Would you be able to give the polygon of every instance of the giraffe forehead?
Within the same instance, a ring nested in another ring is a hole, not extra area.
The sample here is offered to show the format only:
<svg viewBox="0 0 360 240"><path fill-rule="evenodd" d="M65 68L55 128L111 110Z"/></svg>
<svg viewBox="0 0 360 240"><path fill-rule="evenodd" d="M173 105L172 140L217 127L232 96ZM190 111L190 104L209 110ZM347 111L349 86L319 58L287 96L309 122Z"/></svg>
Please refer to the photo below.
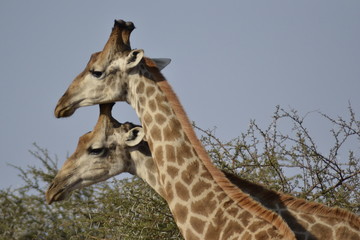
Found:
<svg viewBox="0 0 360 240"><path fill-rule="evenodd" d="M95 52L97 53L93 53L90 58L88 62L87 67L93 66L100 58L102 52Z"/></svg>
<svg viewBox="0 0 360 240"><path fill-rule="evenodd" d="M114 71L118 70L125 69L126 61L126 59L121 56L116 57L113 61L112 60L108 67L109 71Z"/></svg>
<svg viewBox="0 0 360 240"><path fill-rule="evenodd" d="M91 131L87 133L80 137L78 143L78 148L76 149L86 148L86 146L90 144L93 139L93 131L92 133Z"/></svg>
<svg viewBox="0 0 360 240"><path fill-rule="evenodd" d="M121 145L123 142L124 137L122 135L116 134L110 134L112 135L108 135L106 141L106 142L108 145L116 143L114 144L118 145Z"/></svg>

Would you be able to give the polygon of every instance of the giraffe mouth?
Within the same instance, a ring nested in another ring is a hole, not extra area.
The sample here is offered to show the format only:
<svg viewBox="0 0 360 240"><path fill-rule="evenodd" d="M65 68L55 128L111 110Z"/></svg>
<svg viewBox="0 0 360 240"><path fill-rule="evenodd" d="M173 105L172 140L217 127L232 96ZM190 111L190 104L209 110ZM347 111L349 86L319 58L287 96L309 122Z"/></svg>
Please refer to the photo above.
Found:
<svg viewBox="0 0 360 240"><path fill-rule="evenodd" d="M107 100L101 97L96 97L92 98L82 98L78 100L66 105L64 104L62 99L60 99L55 109L54 113L56 118L60 118L67 117L71 116L79 107L92 106L90 105L101 104L112 103L116 101L112 99L108 100Z"/></svg>
<svg viewBox="0 0 360 240"><path fill-rule="evenodd" d="M75 109L71 108L69 109L62 109L60 110L56 109L55 114L56 117L59 118L64 117L68 117L72 115L75 111Z"/></svg>
<svg viewBox="0 0 360 240"><path fill-rule="evenodd" d="M99 170L97 174L92 176L90 177L92 178L79 178L75 181L69 184L68 180L58 181L55 179L49 187L45 194L47 203L50 204L54 202L65 200L71 195L70 193L77 189L80 189L91 185L99 182L104 181L111 177L115 175L116 174L109 174L109 171L102 168L97 169Z"/></svg>
<svg viewBox="0 0 360 240"><path fill-rule="evenodd" d="M84 101L84 99L80 99L80 100L74 102L68 105L64 106L63 105L61 100L60 100L55 109L54 113L56 118L68 117L72 115L80 105L80 103Z"/></svg>
<svg viewBox="0 0 360 240"><path fill-rule="evenodd" d="M71 192L76 189L76 186L80 184L82 180L80 179L69 185L67 186L60 183L61 184L57 184L53 182L49 187L46 193L46 200L49 205L54 202L59 201L61 201L67 199L70 195Z"/></svg>
<svg viewBox="0 0 360 240"><path fill-rule="evenodd" d="M53 203L54 202L65 200L68 196L69 194L64 190L66 189L63 189L53 195L49 197L48 196L50 195L47 195L47 199L46 197L47 202L49 205Z"/></svg>

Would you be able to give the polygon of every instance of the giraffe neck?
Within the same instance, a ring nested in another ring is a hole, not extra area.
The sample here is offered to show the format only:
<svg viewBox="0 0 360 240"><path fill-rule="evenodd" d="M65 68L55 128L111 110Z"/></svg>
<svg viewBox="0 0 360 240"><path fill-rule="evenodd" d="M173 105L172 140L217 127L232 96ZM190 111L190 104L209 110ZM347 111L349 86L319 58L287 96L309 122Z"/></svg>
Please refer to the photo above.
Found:
<svg viewBox="0 0 360 240"><path fill-rule="evenodd" d="M157 68L149 66L153 69L139 74L133 74L129 82L128 101L136 111L143 126L147 140L159 173L159 179L161 187L161 194L166 200L183 235L187 238L196 237L202 239L212 236L226 236L226 234L233 234L230 236L251 236L256 239L255 235L261 232L271 238L277 237L287 239L294 239L294 235L284 221L276 214L263 207L246 194L242 192L228 181L221 172L212 165L210 159L204 162L198 155L207 155L194 133L189 137L188 130L193 131L192 127L176 97L165 94L164 89L169 87ZM262 222L262 228L252 226L256 223ZM241 217L246 215L247 221L241 221ZM224 191L224 185L232 190ZM223 180L223 186L218 182ZM140 69L146 69L148 65ZM232 197L228 196L230 191Z"/></svg>
<svg viewBox="0 0 360 240"><path fill-rule="evenodd" d="M161 196L164 198L162 188L160 184L160 179L157 168L151 156L151 154L145 154L140 151L136 150L134 151L130 151L131 159L133 160L134 164L134 168L131 173L137 176L143 180L153 189ZM146 149L148 149L148 146L146 146Z"/></svg>

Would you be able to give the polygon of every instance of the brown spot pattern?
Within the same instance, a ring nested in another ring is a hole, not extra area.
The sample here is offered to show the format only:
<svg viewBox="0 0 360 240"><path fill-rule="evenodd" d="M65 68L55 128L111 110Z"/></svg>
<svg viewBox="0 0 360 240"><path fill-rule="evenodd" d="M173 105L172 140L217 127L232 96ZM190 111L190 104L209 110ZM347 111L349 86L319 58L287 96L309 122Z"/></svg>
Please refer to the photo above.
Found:
<svg viewBox="0 0 360 240"><path fill-rule="evenodd" d="M347 239L356 240L360 240L360 236L358 235L359 234L350 230L346 227L339 227L336 232L336 239Z"/></svg>
<svg viewBox="0 0 360 240"><path fill-rule="evenodd" d="M271 239L274 239L279 236L279 235L274 227L270 228L267 230L267 232Z"/></svg>
<svg viewBox="0 0 360 240"><path fill-rule="evenodd" d="M182 176L181 174L182 179L186 184L190 185L193 181L195 176L198 174L199 170L199 164L198 162L194 162L188 165L186 169L186 170L182 172Z"/></svg>
<svg viewBox="0 0 360 240"><path fill-rule="evenodd" d="M319 216L320 219L325 223L331 226L336 224L337 223L337 219L324 216L324 217Z"/></svg>
<svg viewBox="0 0 360 240"><path fill-rule="evenodd" d="M173 189L172 190L172 185L169 183L167 183L165 189L166 195L165 195L168 202L171 202L173 200L174 196Z"/></svg>
<svg viewBox="0 0 360 240"><path fill-rule="evenodd" d="M181 224L185 222L187 218L188 212L188 211L187 207L184 206L178 203L177 203L174 208L174 215L178 222Z"/></svg>
<svg viewBox="0 0 360 240"><path fill-rule="evenodd" d="M174 178L178 175L178 171L179 171L177 168L170 166L167 167L167 172L170 176L170 177Z"/></svg>
<svg viewBox="0 0 360 240"><path fill-rule="evenodd" d="M146 99L142 96L140 96L139 99L139 104L143 106L145 105L145 103Z"/></svg>
<svg viewBox="0 0 360 240"><path fill-rule="evenodd" d="M159 111L163 113L163 114L167 116L172 115L172 111L169 105L168 104L166 99L165 96L163 96L159 94L155 97L155 100L158 104Z"/></svg>
<svg viewBox="0 0 360 240"><path fill-rule="evenodd" d="M312 224L315 223L315 218L314 217L307 214L302 214L299 216L307 222Z"/></svg>
<svg viewBox="0 0 360 240"><path fill-rule="evenodd" d="M243 228L236 222L231 220L227 225L223 232L224 232L222 239L230 239L230 237L236 235L240 234L243 230Z"/></svg>
<svg viewBox="0 0 360 240"><path fill-rule="evenodd" d="M215 194L211 192L207 194L206 197L198 201L196 201L191 204L191 208L192 212L208 217L207 216L215 210L216 206L216 201L214 200Z"/></svg>
<svg viewBox="0 0 360 240"><path fill-rule="evenodd" d="M205 225L205 221L202 220L196 217L191 217L190 219L190 223L194 230L197 232L201 234L204 230Z"/></svg>
<svg viewBox="0 0 360 240"><path fill-rule="evenodd" d="M242 239L243 240L250 240L251 238L251 234L247 231L243 234Z"/></svg>
<svg viewBox="0 0 360 240"><path fill-rule="evenodd" d="M181 165L186 161L184 160L189 159L193 157L191 150L191 149L184 141L181 145L176 148L177 161L179 165Z"/></svg>
<svg viewBox="0 0 360 240"><path fill-rule="evenodd" d="M175 162L176 161L175 156L176 158L175 154L175 150L173 146L168 144L165 147L166 157L167 161L171 162Z"/></svg>
<svg viewBox="0 0 360 240"><path fill-rule="evenodd" d="M151 137L153 141L160 141L162 140L162 136L161 131L156 125L152 127L150 131L150 137Z"/></svg>
<svg viewBox="0 0 360 240"><path fill-rule="evenodd" d="M255 234L255 239L261 240L265 240L270 239L268 236L267 232L264 230L261 231Z"/></svg>
<svg viewBox="0 0 360 240"><path fill-rule="evenodd" d="M161 166L165 165L164 164L164 161L163 150L162 146L157 146L159 147L156 147L153 154L154 154L154 158L155 162L156 162Z"/></svg>
<svg viewBox="0 0 360 240"><path fill-rule="evenodd" d="M150 100L148 103L149 108L151 112L155 112L157 108L156 102L154 100Z"/></svg>
<svg viewBox="0 0 360 240"><path fill-rule="evenodd" d="M229 215L235 218L237 215L239 211L239 209L234 207L232 208L231 208L227 211Z"/></svg>
<svg viewBox="0 0 360 240"><path fill-rule="evenodd" d="M186 239L193 240L201 240L189 229L188 229L185 236L186 236Z"/></svg>
<svg viewBox="0 0 360 240"><path fill-rule="evenodd" d="M146 112L143 117L144 126L145 125L150 125L152 121L152 116L148 113Z"/></svg>
<svg viewBox="0 0 360 240"><path fill-rule="evenodd" d="M223 192L221 192L217 197L218 201L221 202L227 197L227 194Z"/></svg>
<svg viewBox="0 0 360 240"><path fill-rule="evenodd" d="M266 224L266 222L262 220L257 220L253 221L250 225L249 227L248 225L248 230L251 232L257 232L258 229L262 229Z"/></svg>
<svg viewBox="0 0 360 240"><path fill-rule="evenodd" d="M206 232L205 237L204 239L209 240L218 240L220 239L220 235L221 231L220 232L219 226L214 226L213 224L209 224L209 225Z"/></svg>
<svg viewBox="0 0 360 240"><path fill-rule="evenodd" d="M186 186L184 186L181 182L177 182L175 185L175 190L178 197L183 200L186 201L190 198L189 192Z"/></svg>
<svg viewBox="0 0 360 240"><path fill-rule="evenodd" d="M157 124L162 125L166 122L167 119L166 118L163 114L159 113L158 112L155 116L155 120Z"/></svg>
<svg viewBox="0 0 360 240"><path fill-rule="evenodd" d="M250 222L250 218L252 217L250 213L247 211L245 211L239 215L238 219L240 219L243 225L244 226L248 226L248 225Z"/></svg>
<svg viewBox="0 0 360 240"><path fill-rule="evenodd" d="M215 212L215 217L213 221L214 224L220 226L224 226L226 225L228 220L226 218L224 215L223 209L219 208L218 207L216 214Z"/></svg>
<svg viewBox="0 0 360 240"><path fill-rule="evenodd" d="M191 152L191 147L185 142L184 142L176 149L178 150L178 154L182 155L184 158L189 159L193 157L192 150Z"/></svg>
<svg viewBox="0 0 360 240"><path fill-rule="evenodd" d="M151 86L150 86L146 88L146 96L149 98L153 95L155 91L155 87Z"/></svg>
<svg viewBox="0 0 360 240"><path fill-rule="evenodd" d="M200 179L193 187L192 191L192 195L195 197L198 196L203 193L203 192L211 187L211 184L205 182Z"/></svg>
<svg viewBox="0 0 360 240"><path fill-rule="evenodd" d="M136 93L139 94L143 94L144 92L145 84L142 82L140 82L137 87L136 89Z"/></svg>
<svg viewBox="0 0 360 240"><path fill-rule="evenodd" d="M233 203L233 200L228 200L223 203L223 208L226 209L230 207Z"/></svg>
<svg viewBox="0 0 360 240"><path fill-rule="evenodd" d="M200 176L204 178L212 181L213 179L213 178L210 173L206 170L203 170L205 171L201 174L202 175Z"/></svg>
<svg viewBox="0 0 360 240"><path fill-rule="evenodd" d="M169 120L168 124L164 127L163 131L164 135L164 140L167 141L174 141L182 137L182 133L180 132L182 129L180 124L178 120L174 117ZM166 117L166 114L165 115Z"/></svg>
<svg viewBox="0 0 360 240"><path fill-rule="evenodd" d="M332 229L322 224L319 224L317 223L312 226L311 231L314 235L314 236L319 238L321 235L321 239L332 239Z"/></svg>

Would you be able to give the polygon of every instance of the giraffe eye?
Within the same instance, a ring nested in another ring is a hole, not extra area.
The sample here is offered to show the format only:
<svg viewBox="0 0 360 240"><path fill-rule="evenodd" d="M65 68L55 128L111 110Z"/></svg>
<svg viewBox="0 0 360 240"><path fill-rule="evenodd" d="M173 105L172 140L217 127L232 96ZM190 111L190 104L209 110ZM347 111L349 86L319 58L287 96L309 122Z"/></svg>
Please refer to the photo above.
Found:
<svg viewBox="0 0 360 240"><path fill-rule="evenodd" d="M91 148L91 146L88 150L88 151L90 155L101 156L105 156L107 153L107 148Z"/></svg>
<svg viewBox="0 0 360 240"><path fill-rule="evenodd" d="M101 71L90 70L90 72L92 75L93 76L96 78L100 78L103 74L103 72Z"/></svg>

